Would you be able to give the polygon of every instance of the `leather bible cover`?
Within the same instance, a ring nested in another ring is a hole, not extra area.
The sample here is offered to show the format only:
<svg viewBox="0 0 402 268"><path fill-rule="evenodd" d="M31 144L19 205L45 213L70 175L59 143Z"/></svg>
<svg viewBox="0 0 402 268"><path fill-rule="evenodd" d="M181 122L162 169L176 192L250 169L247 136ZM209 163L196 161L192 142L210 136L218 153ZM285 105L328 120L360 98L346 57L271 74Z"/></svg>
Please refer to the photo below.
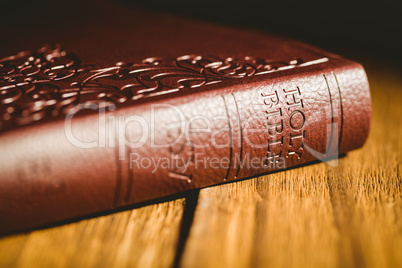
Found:
<svg viewBox="0 0 402 268"><path fill-rule="evenodd" d="M114 4L100 3L77 20L65 16L33 31L29 26L1 43L0 58L0 232L5 233L44 225L170 195L190 189L204 187L236 179L251 177L336 156L362 146L369 133L371 110L370 94L366 75L361 65L341 57L299 42L256 31L237 29L186 19L165 14L133 9Z"/></svg>

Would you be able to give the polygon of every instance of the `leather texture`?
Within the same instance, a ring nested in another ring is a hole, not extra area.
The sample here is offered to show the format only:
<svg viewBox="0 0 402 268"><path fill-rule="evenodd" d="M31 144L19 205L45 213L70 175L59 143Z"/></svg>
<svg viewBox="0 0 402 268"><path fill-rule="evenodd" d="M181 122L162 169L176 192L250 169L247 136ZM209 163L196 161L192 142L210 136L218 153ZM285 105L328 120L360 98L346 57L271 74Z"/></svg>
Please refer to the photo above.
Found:
<svg viewBox="0 0 402 268"><path fill-rule="evenodd" d="M158 13L128 9L117 5L101 4L88 15L88 20L73 22L59 31L47 32L40 30L33 36L23 42L17 38L2 44L0 66L1 118L0 125L0 233L6 233L31 228L112 209L226 181L255 176L333 157L361 147L366 139L370 128L371 106L368 82L363 68L359 64L305 44L265 33L230 28ZM83 108L68 123L65 116L75 107ZM80 148L67 137L66 128L70 129L74 139L87 148Z"/></svg>

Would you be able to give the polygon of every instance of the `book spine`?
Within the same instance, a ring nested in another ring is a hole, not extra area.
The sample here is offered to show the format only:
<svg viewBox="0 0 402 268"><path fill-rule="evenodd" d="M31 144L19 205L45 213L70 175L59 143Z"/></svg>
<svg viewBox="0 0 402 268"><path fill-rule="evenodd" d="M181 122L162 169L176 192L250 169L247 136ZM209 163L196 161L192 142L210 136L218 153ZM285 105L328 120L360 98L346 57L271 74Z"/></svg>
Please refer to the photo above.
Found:
<svg viewBox="0 0 402 268"><path fill-rule="evenodd" d="M191 189L209 186L227 181L255 176L304 164L317 160L325 160L362 146L368 135L370 125L371 107L368 83L363 69L359 64L342 61L343 63L307 67L297 72L291 71L230 85L212 84L209 90L114 110L114 106L105 106L96 114L79 116L79 110L91 108L85 106L72 112L63 120L9 131L1 134L0 139L2 147L0 169L5 171L0 178L0 233L43 225L173 194Z"/></svg>

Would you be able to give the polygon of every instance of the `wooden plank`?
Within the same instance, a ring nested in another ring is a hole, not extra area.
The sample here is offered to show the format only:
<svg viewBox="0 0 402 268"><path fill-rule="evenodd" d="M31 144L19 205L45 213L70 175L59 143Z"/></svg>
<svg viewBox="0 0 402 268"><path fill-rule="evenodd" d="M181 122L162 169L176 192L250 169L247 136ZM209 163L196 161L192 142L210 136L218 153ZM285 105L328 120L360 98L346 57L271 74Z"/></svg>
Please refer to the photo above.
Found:
<svg viewBox="0 0 402 268"><path fill-rule="evenodd" d="M183 208L183 198L174 201L151 205L135 209L81 221L57 227L35 231L30 233L5 237L0 240L0 267L7 267L169 267L173 265L178 241Z"/></svg>
<svg viewBox="0 0 402 268"><path fill-rule="evenodd" d="M235 267L256 266L285 267L315 266L320 267L329 263L336 267L337 256L335 244L338 234L334 223L329 191L325 181L325 166L321 164L315 166L292 170L258 178L201 190L192 228L185 249L182 261L183 267L194 267L223 266Z"/></svg>
<svg viewBox="0 0 402 268"><path fill-rule="evenodd" d="M373 105L373 117L371 134L364 148L350 153L344 158L340 159L337 167L332 167L323 163L244 181L204 189L200 191L199 199L181 263L183 267L204 267L208 266L239 267L249 266L264 267L402 267L402 183L400 175L402 156L402 123L400 122L402 113L402 79L398 73L374 67L367 69L371 82Z"/></svg>

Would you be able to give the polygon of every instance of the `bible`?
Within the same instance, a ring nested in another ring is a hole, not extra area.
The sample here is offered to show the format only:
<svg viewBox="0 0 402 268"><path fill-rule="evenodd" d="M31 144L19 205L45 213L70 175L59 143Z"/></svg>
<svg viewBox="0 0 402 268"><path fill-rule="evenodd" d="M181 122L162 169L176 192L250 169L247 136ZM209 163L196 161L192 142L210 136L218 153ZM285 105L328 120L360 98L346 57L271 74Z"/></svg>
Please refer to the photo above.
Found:
<svg viewBox="0 0 402 268"><path fill-rule="evenodd" d="M362 65L339 56L300 42L249 29L237 29L150 11L127 8L114 4L101 3L83 18L71 21L47 31L46 27L31 34L26 33L2 43L0 53L0 233L8 233L84 216L170 195L192 189L205 187L233 180L247 178L335 157L362 146L367 138L370 126L371 104L367 78Z"/></svg>

